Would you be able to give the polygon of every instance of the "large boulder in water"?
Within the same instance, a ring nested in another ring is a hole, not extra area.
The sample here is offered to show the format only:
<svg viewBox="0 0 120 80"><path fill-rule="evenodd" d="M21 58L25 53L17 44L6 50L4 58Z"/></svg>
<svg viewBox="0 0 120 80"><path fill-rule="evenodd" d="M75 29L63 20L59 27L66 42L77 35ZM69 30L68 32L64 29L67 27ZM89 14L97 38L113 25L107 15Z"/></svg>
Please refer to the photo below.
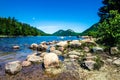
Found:
<svg viewBox="0 0 120 80"><path fill-rule="evenodd" d="M14 74L18 73L20 70L21 72L22 66L20 61L14 61L12 62L8 62L5 66L5 70L7 73Z"/></svg>
<svg viewBox="0 0 120 80"><path fill-rule="evenodd" d="M59 66L59 60L58 56L54 53L49 53L45 55L44 58L44 67L47 69L53 67L55 68Z"/></svg>

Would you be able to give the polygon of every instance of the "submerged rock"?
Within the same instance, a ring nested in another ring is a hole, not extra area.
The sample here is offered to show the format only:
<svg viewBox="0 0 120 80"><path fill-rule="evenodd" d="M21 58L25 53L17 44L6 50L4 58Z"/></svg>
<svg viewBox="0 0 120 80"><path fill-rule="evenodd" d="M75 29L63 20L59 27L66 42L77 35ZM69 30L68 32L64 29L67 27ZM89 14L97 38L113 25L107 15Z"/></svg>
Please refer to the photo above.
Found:
<svg viewBox="0 0 120 80"><path fill-rule="evenodd" d="M21 47L19 46L14 46L11 48L15 49L19 49Z"/></svg>
<svg viewBox="0 0 120 80"><path fill-rule="evenodd" d="M14 61L12 62L8 62L5 66L5 70L6 72L11 74L15 74L21 71L22 67L21 62L19 61Z"/></svg>

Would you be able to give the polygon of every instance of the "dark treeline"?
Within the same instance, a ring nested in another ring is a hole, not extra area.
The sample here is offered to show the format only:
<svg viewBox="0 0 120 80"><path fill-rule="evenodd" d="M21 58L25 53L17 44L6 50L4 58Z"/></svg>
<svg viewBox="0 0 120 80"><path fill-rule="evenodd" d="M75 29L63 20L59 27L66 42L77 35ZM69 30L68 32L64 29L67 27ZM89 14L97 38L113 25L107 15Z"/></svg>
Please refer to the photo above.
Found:
<svg viewBox="0 0 120 80"><path fill-rule="evenodd" d="M46 34L42 31L37 29L38 28L33 27L28 24L19 22L13 17L13 18L10 17L6 18L0 17L0 35L14 36L35 36L40 35L44 35Z"/></svg>

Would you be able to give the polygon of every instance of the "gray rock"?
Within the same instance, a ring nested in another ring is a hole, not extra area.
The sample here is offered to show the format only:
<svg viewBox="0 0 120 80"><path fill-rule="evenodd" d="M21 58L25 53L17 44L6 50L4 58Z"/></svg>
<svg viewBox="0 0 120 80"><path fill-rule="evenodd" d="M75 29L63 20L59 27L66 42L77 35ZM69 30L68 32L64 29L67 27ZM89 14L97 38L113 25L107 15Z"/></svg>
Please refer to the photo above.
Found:
<svg viewBox="0 0 120 80"><path fill-rule="evenodd" d="M21 62L19 61L14 61L12 62L8 62L5 66L5 70L6 72L11 74L15 74L21 71L22 67Z"/></svg>
<svg viewBox="0 0 120 80"><path fill-rule="evenodd" d="M76 51L71 51L67 54L70 55L75 55L80 56L82 54Z"/></svg>
<svg viewBox="0 0 120 80"><path fill-rule="evenodd" d="M80 57L76 55L69 55L69 58L76 59L78 59Z"/></svg>
<svg viewBox="0 0 120 80"><path fill-rule="evenodd" d="M51 52L54 53L58 55L62 55L62 52L58 50L55 50Z"/></svg>
<svg viewBox="0 0 120 80"><path fill-rule="evenodd" d="M77 48L81 46L81 44L79 40L74 40L70 42L69 45L71 47Z"/></svg>
<svg viewBox="0 0 120 80"><path fill-rule="evenodd" d="M94 53L98 52L96 53L103 52L103 48L99 47L93 47L93 49L92 49Z"/></svg>
<svg viewBox="0 0 120 80"><path fill-rule="evenodd" d="M112 63L113 60L111 59L107 59L105 60L109 63Z"/></svg>
<svg viewBox="0 0 120 80"><path fill-rule="evenodd" d="M67 41L61 41L57 43L56 46L60 47L64 47L68 46L68 45Z"/></svg>
<svg viewBox="0 0 120 80"><path fill-rule="evenodd" d="M44 58L44 67L47 69L53 67L55 68L59 66L59 60L58 56L54 53L49 53L45 55Z"/></svg>
<svg viewBox="0 0 120 80"><path fill-rule="evenodd" d="M35 55L28 55L27 57L27 61L34 62L42 62L43 60L44 59L40 57Z"/></svg>
<svg viewBox="0 0 120 80"><path fill-rule="evenodd" d="M90 60L88 61L84 61L85 65L85 68L86 66L89 70L93 70L94 68L94 64L97 62Z"/></svg>
<svg viewBox="0 0 120 80"><path fill-rule="evenodd" d="M58 50L63 52L65 49L64 47L58 47Z"/></svg>
<svg viewBox="0 0 120 80"><path fill-rule="evenodd" d="M42 58L47 54L49 53L46 52L44 52L40 54L40 58L41 56Z"/></svg>
<svg viewBox="0 0 120 80"><path fill-rule="evenodd" d="M38 51L46 51L48 47L46 44L39 44L37 48Z"/></svg>
<svg viewBox="0 0 120 80"><path fill-rule="evenodd" d="M22 64L23 67L26 67L31 65L31 62L29 61L23 61Z"/></svg>
<svg viewBox="0 0 120 80"><path fill-rule="evenodd" d="M97 57L92 55L91 53L87 53L86 57L85 58L87 61L96 59Z"/></svg>
<svg viewBox="0 0 120 80"><path fill-rule="evenodd" d="M86 57L84 58L88 61L91 60L93 60L98 57L94 56L88 56L90 57Z"/></svg>
<svg viewBox="0 0 120 80"><path fill-rule="evenodd" d="M111 47L111 54L114 54L112 55L117 54L119 53L119 51L117 47L116 47Z"/></svg>
<svg viewBox="0 0 120 80"><path fill-rule="evenodd" d="M118 66L120 66L120 58L115 60L114 59L113 64L114 64Z"/></svg>
<svg viewBox="0 0 120 80"><path fill-rule="evenodd" d="M89 52L90 50L90 48L88 47L84 47L84 49L82 49L86 52Z"/></svg>
<svg viewBox="0 0 120 80"><path fill-rule="evenodd" d="M55 50L57 49L53 46L50 46L50 52L54 51Z"/></svg>
<svg viewBox="0 0 120 80"><path fill-rule="evenodd" d="M39 44L34 43L32 45L31 43L30 49L37 49L38 45Z"/></svg>

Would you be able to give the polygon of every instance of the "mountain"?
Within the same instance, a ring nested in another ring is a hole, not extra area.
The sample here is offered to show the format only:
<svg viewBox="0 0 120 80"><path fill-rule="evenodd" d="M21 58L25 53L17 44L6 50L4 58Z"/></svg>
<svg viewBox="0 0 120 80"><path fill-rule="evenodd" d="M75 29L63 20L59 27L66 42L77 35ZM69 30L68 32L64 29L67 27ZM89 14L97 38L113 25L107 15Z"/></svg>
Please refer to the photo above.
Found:
<svg viewBox="0 0 120 80"><path fill-rule="evenodd" d="M80 34L82 36L88 35L89 36L97 37L98 26L97 28L98 24L99 23L97 23L93 25L89 28Z"/></svg>
<svg viewBox="0 0 120 80"><path fill-rule="evenodd" d="M48 35L46 33L40 30L35 27L29 25L29 24L18 22L14 17L12 18L10 17L6 18L0 17L0 35L15 36L35 36L40 35L40 36L44 35Z"/></svg>
<svg viewBox="0 0 120 80"><path fill-rule="evenodd" d="M70 29L66 30L59 30L51 35L55 36L76 36L80 33L77 33Z"/></svg>

